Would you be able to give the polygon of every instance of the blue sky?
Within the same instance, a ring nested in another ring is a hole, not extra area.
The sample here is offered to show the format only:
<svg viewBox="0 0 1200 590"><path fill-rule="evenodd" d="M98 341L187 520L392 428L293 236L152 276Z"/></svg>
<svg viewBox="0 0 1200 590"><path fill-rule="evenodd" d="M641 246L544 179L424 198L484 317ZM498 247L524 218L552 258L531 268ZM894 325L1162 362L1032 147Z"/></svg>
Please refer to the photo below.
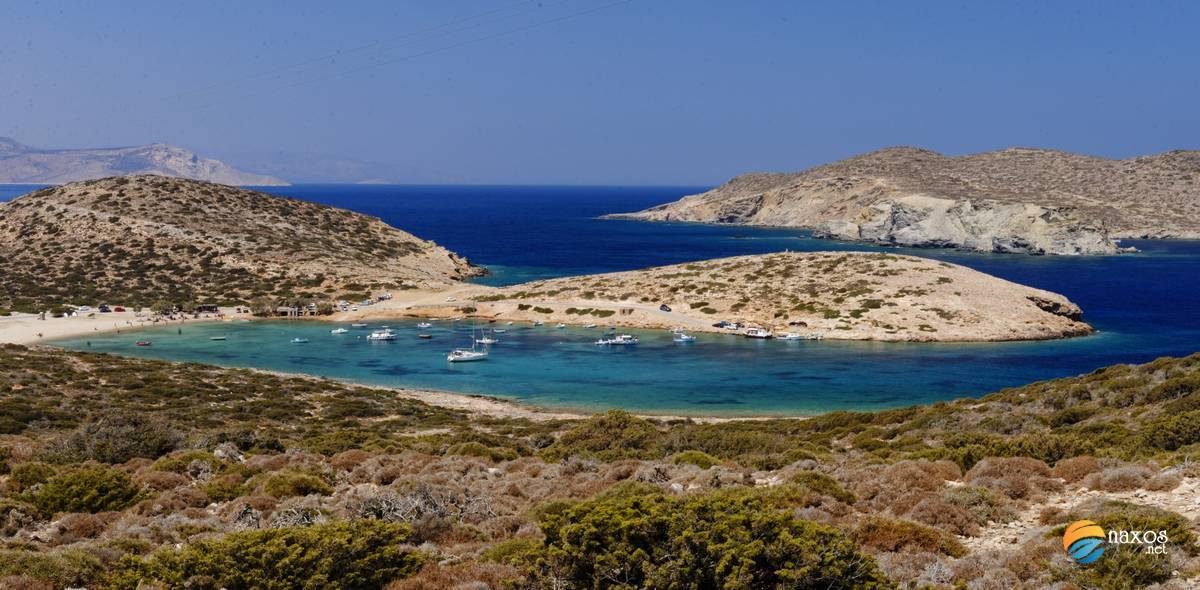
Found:
<svg viewBox="0 0 1200 590"><path fill-rule="evenodd" d="M309 181L378 178L401 182L629 184L708 184L751 170L794 170L890 145L918 145L953 155L1018 145L1053 148L1116 157L1200 147L1200 33L1200 2L738 2L570 0L296 1L274 8L263 2L6 2L0 20L0 134L42 147L80 147L169 142L249 168Z"/></svg>

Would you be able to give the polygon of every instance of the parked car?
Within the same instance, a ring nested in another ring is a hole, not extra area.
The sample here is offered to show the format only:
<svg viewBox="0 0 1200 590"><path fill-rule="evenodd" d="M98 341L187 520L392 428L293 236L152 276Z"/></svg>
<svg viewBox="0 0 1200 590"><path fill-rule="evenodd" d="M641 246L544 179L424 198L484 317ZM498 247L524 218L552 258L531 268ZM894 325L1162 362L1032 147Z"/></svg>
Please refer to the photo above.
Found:
<svg viewBox="0 0 1200 590"><path fill-rule="evenodd" d="M109 313L112 311L110 307L105 304L103 304L98 307L98 311L101 313Z"/></svg>
<svg viewBox="0 0 1200 590"><path fill-rule="evenodd" d="M670 307L669 306L665 304L661 304L659 310L665 312L670 312L672 311Z"/></svg>
<svg viewBox="0 0 1200 590"><path fill-rule="evenodd" d="M113 308L113 311L118 312L124 312L127 310L123 307L121 306L117 306Z"/></svg>

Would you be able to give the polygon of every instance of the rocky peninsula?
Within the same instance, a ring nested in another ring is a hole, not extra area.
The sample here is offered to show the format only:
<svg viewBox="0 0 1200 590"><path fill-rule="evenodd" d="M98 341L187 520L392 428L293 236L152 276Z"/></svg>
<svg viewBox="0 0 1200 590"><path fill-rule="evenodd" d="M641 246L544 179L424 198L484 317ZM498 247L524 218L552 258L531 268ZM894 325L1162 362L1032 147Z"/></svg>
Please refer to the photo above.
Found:
<svg viewBox="0 0 1200 590"><path fill-rule="evenodd" d="M1094 329L1082 320L1082 310L1062 295L1013 283L958 265L923 258L880 253L820 252L741 256L632 271L537 281L503 288L464 284L445 291L403 294L368 311L333 316L339 320L381 315L447 317L468 315L495 320L608 325L651 328L681 327L690 331L729 332L728 328L713 326L723 320L751 326L834 339L894 341L1001 341L1054 339L1090 334Z"/></svg>
<svg viewBox="0 0 1200 590"><path fill-rule="evenodd" d="M758 173L739 176L713 190L639 212L610 215L614 218L799 227L812 229L815 237L914 247L949 247L980 251L1071 255L1121 252L1119 238L1200 238L1200 151L1182 151L1118 160L1041 149L1015 148L956 157L912 147L889 148L794 173Z"/></svg>

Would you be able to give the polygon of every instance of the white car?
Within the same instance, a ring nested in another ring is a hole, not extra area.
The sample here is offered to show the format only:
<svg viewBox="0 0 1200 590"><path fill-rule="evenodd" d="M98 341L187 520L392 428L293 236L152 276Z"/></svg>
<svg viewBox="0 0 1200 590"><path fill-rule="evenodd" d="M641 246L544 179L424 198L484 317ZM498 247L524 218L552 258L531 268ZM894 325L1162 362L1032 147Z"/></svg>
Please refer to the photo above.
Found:
<svg viewBox="0 0 1200 590"><path fill-rule="evenodd" d="M445 301L448 302L455 302L456 300L456 298L452 296L451 297L447 297Z"/></svg>

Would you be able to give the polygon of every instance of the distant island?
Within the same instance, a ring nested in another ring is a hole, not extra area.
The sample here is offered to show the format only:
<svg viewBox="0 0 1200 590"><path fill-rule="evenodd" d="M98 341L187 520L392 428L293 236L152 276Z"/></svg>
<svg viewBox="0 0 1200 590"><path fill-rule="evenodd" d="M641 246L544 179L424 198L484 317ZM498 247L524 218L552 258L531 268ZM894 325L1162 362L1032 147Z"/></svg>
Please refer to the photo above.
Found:
<svg viewBox="0 0 1200 590"><path fill-rule="evenodd" d="M152 305L157 301L235 303L256 301L334 300L376 291L428 288L486 272L442 247L390 226L375 217L295 199L199 181L150 175L141 175L80 182L36 191L0 205L0 309L33 310L83 301Z"/></svg>
<svg viewBox="0 0 1200 590"><path fill-rule="evenodd" d="M148 174L184 178L242 186L271 186L288 185L286 181L275 177L242 171L215 159L202 158L189 150L161 143L129 147L70 149L39 149L24 145L10 138L0 137L0 184L60 184L119 175Z"/></svg>
<svg viewBox="0 0 1200 590"><path fill-rule="evenodd" d="M812 228L815 237L914 247L948 247L979 251L1039 254L1112 254L1123 250L1116 242L1121 238L1200 238L1200 151L1181 151L1117 160L1042 149L1018 148L953 157L914 147L892 147L794 173L756 173L739 176L716 189L638 212L613 214L611 218Z"/></svg>

